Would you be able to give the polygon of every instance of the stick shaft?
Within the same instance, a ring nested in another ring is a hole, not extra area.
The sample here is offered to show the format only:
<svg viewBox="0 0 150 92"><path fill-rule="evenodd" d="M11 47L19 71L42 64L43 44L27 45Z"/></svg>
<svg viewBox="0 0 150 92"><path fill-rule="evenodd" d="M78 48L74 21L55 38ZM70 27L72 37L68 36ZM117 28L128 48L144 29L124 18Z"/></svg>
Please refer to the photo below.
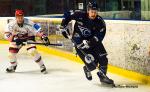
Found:
<svg viewBox="0 0 150 92"><path fill-rule="evenodd" d="M36 42L27 42L27 44L35 44L42 45L46 45L44 43ZM57 46L62 46L62 44L50 44L48 45Z"/></svg>

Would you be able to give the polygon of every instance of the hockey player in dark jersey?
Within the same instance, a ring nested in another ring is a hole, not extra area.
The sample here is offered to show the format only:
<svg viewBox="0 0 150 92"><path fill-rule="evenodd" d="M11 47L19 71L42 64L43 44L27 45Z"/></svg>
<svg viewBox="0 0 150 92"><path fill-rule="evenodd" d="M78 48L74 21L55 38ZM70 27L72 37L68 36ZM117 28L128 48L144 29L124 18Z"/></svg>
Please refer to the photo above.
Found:
<svg viewBox="0 0 150 92"><path fill-rule="evenodd" d="M92 79L91 71L95 70L98 67L99 72L98 70L97 74L100 79L100 82L103 83L110 84L114 84L114 81L106 76L107 72L108 61L107 57L107 53L104 47L102 42L105 36L106 30L106 26L104 21L101 17L97 15L97 4L93 2L87 5L87 12L76 12L73 14L66 14L65 18L62 21L62 25L61 23L62 29L63 27L62 33L65 38L70 38L70 33L68 29L67 28L68 23L72 20L75 20L74 31L71 39L74 44L75 44L75 48L77 53L84 63L85 65L83 68L87 79L89 80L93 80Z"/></svg>

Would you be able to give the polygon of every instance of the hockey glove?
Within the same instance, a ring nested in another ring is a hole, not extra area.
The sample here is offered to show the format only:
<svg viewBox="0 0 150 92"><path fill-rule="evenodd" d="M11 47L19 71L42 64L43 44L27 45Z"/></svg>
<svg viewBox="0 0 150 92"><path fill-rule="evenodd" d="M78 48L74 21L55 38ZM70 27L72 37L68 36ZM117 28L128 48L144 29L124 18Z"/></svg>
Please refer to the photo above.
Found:
<svg viewBox="0 0 150 92"><path fill-rule="evenodd" d="M88 46L93 46L97 44L99 41L99 40L95 35L94 37L90 39L88 43L90 45Z"/></svg>
<svg viewBox="0 0 150 92"><path fill-rule="evenodd" d="M43 35L41 38L41 39L45 45L46 46L47 46L51 43L50 42L47 36Z"/></svg>
<svg viewBox="0 0 150 92"><path fill-rule="evenodd" d="M89 49L88 41L87 40L83 40L82 43L77 45L77 48L80 49Z"/></svg>
<svg viewBox="0 0 150 92"><path fill-rule="evenodd" d="M17 46L18 45L22 45L24 44L22 43L27 41L24 39L20 39L16 36L13 36L12 42L15 42Z"/></svg>

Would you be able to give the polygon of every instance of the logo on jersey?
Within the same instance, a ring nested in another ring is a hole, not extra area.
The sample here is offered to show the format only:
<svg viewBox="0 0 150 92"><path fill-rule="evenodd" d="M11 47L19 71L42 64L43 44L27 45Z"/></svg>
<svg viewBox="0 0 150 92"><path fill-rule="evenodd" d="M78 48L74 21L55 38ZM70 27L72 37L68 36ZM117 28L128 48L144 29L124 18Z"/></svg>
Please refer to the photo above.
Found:
<svg viewBox="0 0 150 92"><path fill-rule="evenodd" d="M89 30L89 29L78 25L78 27L82 34L82 36L87 37L91 36L91 30Z"/></svg>
<svg viewBox="0 0 150 92"><path fill-rule="evenodd" d="M85 56L85 60L87 64L89 64L93 62L94 62L95 58L94 57L92 54L88 54Z"/></svg>

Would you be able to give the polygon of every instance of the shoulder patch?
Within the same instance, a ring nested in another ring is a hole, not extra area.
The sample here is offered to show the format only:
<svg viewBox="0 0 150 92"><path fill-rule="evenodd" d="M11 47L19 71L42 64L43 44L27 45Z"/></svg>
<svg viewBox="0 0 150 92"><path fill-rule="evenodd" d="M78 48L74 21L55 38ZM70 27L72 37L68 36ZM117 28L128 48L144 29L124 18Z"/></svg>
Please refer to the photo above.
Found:
<svg viewBox="0 0 150 92"><path fill-rule="evenodd" d="M41 27L37 24L36 23L32 26L38 31L42 30L41 29Z"/></svg>

